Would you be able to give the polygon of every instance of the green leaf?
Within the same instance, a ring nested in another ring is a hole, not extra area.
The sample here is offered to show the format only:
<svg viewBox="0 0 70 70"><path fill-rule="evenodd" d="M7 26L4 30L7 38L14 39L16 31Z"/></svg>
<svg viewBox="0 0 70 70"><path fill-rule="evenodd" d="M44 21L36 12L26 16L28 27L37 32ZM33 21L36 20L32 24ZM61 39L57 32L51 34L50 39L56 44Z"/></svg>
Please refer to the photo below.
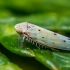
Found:
<svg viewBox="0 0 70 70"><path fill-rule="evenodd" d="M9 9L15 9L16 11L20 11L21 13L21 11L25 13L31 13L44 12L51 12L49 11L56 12L60 12L58 13L62 12L60 13L67 12L64 14L68 14L66 13L70 12L70 2L69 4L70 1L68 0L57 0L59 1L53 0L20 0L20 3L19 0L14 0L16 1L12 0L8 1L10 0L6 0L5 3L6 6L9 7L11 8ZM8 2L9 2L9 3L8 4Z"/></svg>
<svg viewBox="0 0 70 70"><path fill-rule="evenodd" d="M46 50L34 50L35 55L37 60L39 61L47 67L51 69L52 70L69 70L70 68L70 53L60 52L53 52Z"/></svg>
<svg viewBox="0 0 70 70"><path fill-rule="evenodd" d="M61 18L56 15L57 14L53 14L49 13L51 14L44 14L40 15L42 14L38 15L39 14L35 15L32 15L24 17L18 18L14 17L4 18L0 18L0 41L3 46L10 51L19 55L23 56L32 57L36 57L38 61L39 61L47 67L54 70L55 69L56 70L60 69L59 70L63 69L61 70L66 69L68 68L66 67L64 69L64 66L68 65L66 66L69 66L70 63L65 63L67 62L62 61L60 57L59 58L59 60L57 56L54 61L54 57L55 57L57 53L56 52L52 52L48 51L47 50L43 52L43 54L40 52L43 50L36 50L37 48L33 45L29 43L26 41L23 43L23 47L21 48L18 43L19 43L18 40L19 35L17 34L14 28L15 24L16 24L23 21L24 22L25 21L33 23L42 27L47 28L52 30L52 29L56 30L58 27L58 30L61 30L62 26L66 25L64 26L68 27L69 25L69 23L67 21L69 21L69 19L66 20L66 22L65 24L64 22L65 20L60 19L62 18L61 16ZM66 57L63 58L68 57L66 60L66 61L70 62L69 57L67 55L69 53L66 53L66 55L64 53L58 55L60 56L64 56ZM50 64L46 63L45 60L50 60L48 61L52 63ZM49 57L44 57L47 55ZM56 61L60 60L60 62L58 62ZM69 30L67 27L66 30ZM59 24L57 23L62 22ZM63 63L65 64L67 65L64 65L63 64ZM50 20L51 18L51 22ZM67 22L68 24L66 24ZM60 53L59 51L58 53ZM61 65L60 63L61 61ZM49 23L51 24L48 24ZM43 55L44 54L46 55Z"/></svg>
<svg viewBox="0 0 70 70"><path fill-rule="evenodd" d="M21 69L16 65L10 62L8 58L4 55L0 53L0 70L23 70Z"/></svg>

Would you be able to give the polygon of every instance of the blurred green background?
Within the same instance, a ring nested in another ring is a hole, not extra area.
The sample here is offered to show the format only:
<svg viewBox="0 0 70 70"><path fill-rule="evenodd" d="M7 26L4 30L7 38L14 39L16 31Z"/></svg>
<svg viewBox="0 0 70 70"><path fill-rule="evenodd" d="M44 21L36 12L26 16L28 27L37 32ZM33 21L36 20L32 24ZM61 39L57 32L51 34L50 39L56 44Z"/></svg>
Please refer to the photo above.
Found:
<svg viewBox="0 0 70 70"><path fill-rule="evenodd" d="M6 36L9 36L7 37L5 38L8 39L8 37L13 34L17 34L16 33L14 29L14 25L21 22L29 22L40 26L45 28L59 33L67 36L70 37L70 0L0 0L0 43L1 41L0 48L1 48L0 51L7 56L10 60L12 62L16 64L20 67L24 69L25 70L50 70L47 68L42 64L35 60L37 59L30 57L23 57L10 52L8 48L6 49L3 47L8 45L5 44L5 42L6 40L2 39ZM32 54L27 54L27 56L34 56L34 54L30 55ZM9 40L11 41L11 39L7 40L10 41Z"/></svg>

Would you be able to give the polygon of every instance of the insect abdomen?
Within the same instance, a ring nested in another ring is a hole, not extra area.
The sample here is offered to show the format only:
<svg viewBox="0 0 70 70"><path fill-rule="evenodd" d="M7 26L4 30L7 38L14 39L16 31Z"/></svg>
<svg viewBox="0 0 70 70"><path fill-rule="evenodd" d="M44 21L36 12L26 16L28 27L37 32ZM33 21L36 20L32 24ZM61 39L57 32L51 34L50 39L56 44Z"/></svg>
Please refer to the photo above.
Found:
<svg viewBox="0 0 70 70"><path fill-rule="evenodd" d="M47 30L37 26L34 27L29 29L27 32L29 32L30 37L35 38L35 40L42 44L43 44L49 47L49 48L53 48L65 50L70 50L70 39L68 37L61 35L57 33L55 33L51 31Z"/></svg>

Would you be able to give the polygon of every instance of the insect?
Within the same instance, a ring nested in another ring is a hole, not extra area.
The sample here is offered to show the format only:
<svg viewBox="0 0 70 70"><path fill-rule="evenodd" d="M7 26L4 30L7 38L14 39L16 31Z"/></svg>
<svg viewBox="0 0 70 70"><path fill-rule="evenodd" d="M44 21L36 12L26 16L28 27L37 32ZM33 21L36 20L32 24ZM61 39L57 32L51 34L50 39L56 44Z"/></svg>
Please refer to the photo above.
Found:
<svg viewBox="0 0 70 70"><path fill-rule="evenodd" d="M20 34L23 38L23 41L25 39L30 42L34 44L34 42L37 47L37 44L40 48L40 46L43 47L47 47L55 49L68 50L70 50L70 38L62 35L49 30L43 28L33 24L26 22L21 22L23 23L16 24L15 27L16 32Z"/></svg>

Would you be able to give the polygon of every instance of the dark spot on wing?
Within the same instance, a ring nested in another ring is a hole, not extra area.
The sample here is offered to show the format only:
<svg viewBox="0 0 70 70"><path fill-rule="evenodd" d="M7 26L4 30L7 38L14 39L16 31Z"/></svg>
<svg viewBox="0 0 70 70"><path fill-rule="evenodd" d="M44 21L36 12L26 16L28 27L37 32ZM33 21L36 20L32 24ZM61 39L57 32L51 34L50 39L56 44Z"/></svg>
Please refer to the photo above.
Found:
<svg viewBox="0 0 70 70"><path fill-rule="evenodd" d="M57 35L55 32L54 35Z"/></svg>
<svg viewBox="0 0 70 70"><path fill-rule="evenodd" d="M64 39L63 42L66 42Z"/></svg>
<svg viewBox="0 0 70 70"><path fill-rule="evenodd" d="M38 31L41 31L39 28Z"/></svg>
<svg viewBox="0 0 70 70"><path fill-rule="evenodd" d="M44 38L43 36L42 38Z"/></svg>

